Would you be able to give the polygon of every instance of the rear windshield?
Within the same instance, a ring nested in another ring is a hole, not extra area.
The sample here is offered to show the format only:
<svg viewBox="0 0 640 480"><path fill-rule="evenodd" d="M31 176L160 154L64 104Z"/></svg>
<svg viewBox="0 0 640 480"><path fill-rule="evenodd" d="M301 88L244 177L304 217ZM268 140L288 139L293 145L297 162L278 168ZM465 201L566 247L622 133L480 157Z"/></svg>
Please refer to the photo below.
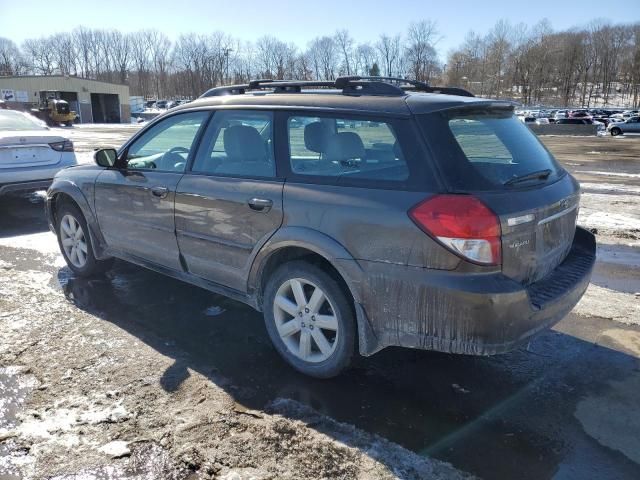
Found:
<svg viewBox="0 0 640 480"><path fill-rule="evenodd" d="M21 112L7 110L5 111L0 111L0 131L9 131L32 130L46 130L47 128L44 123L37 119Z"/></svg>
<svg viewBox="0 0 640 480"><path fill-rule="evenodd" d="M503 188L515 188L554 180L564 172L549 152L523 122L516 117L511 110L499 109L461 109L421 115L421 125L435 153L441 168L454 188L466 190L492 190ZM535 176L527 180L519 181L523 177L536 172L543 172L540 177Z"/></svg>

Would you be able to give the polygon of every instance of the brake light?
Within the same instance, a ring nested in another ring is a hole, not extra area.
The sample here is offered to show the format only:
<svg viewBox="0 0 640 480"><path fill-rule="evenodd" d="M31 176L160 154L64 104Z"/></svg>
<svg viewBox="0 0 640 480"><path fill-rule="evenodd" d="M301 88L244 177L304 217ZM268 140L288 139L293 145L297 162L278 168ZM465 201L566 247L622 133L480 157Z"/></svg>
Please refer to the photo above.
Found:
<svg viewBox="0 0 640 480"><path fill-rule="evenodd" d="M60 152L73 152L74 150L74 146L71 140L65 140L61 142L59 142L49 143L49 146L54 150Z"/></svg>
<svg viewBox="0 0 640 480"><path fill-rule="evenodd" d="M477 198L469 195L437 195L420 203L407 212L415 224L454 253L472 262L487 265L499 265L501 261L501 232L500 221L496 214Z"/></svg>

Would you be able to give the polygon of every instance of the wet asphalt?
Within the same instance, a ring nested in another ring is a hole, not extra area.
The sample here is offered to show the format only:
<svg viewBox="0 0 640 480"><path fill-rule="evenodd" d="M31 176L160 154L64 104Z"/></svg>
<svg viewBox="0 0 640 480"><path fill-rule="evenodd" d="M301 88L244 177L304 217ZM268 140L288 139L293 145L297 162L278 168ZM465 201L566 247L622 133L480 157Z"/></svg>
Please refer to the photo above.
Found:
<svg viewBox="0 0 640 480"><path fill-rule="evenodd" d="M74 277L66 267L55 269L56 283L76 306L120 327L175 361L163 374L161 384L168 391L177 390L192 369L205 375L249 408L259 409L277 396L296 399L335 419L390 439L416 452L451 462L454 466L484 478L558 479L640 479L639 455L624 455L616 446L610 432L639 437L634 424L612 416L616 410L607 408L622 394L629 417L640 417L640 391L631 391L640 376L639 357L599 334L613 326L610 320L569 316L554 329L539 336L526 348L495 357L472 357L390 348L371 357L358 359L352 369L335 379L324 381L309 379L291 370L278 356L269 341L260 314L237 302L120 261L105 277L87 280ZM35 198L0 198L0 238L48 231L41 202ZM588 429L577 413L587 409L589 415L612 428ZM640 328L617 325L621 329L637 336ZM34 259L33 269L41 268Z"/></svg>

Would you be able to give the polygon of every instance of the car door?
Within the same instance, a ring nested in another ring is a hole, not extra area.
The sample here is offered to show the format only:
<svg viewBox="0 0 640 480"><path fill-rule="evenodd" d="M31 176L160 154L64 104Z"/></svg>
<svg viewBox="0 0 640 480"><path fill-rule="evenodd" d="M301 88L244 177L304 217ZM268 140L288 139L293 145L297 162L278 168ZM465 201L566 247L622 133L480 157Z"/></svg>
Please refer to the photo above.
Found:
<svg viewBox="0 0 640 480"><path fill-rule="evenodd" d="M179 247L189 272L200 277L239 291L246 291L246 281L251 262L258 250L281 225L283 216L282 205L283 180L276 175L273 139L273 113L264 111L236 110L220 110L215 113L205 132L191 167L179 182L175 199L176 232Z"/></svg>
<svg viewBox="0 0 640 480"><path fill-rule="evenodd" d="M624 130L625 132L634 133L640 133L640 118L636 117L631 117L624 125Z"/></svg>
<svg viewBox="0 0 640 480"><path fill-rule="evenodd" d="M179 251L175 235L174 202L176 187L184 173L199 131L211 113L200 111L175 114L160 121L149 128L127 145L118 160L119 168L106 169L97 177L95 188L95 205L97 218L108 247L116 253L128 255L158 265L178 270L182 270L179 258Z"/></svg>

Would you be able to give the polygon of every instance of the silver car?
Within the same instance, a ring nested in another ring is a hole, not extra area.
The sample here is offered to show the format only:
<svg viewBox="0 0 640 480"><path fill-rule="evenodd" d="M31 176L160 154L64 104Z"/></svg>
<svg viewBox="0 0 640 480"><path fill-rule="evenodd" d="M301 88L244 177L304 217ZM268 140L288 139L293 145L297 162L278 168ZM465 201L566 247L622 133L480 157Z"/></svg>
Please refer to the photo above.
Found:
<svg viewBox="0 0 640 480"><path fill-rule="evenodd" d="M640 116L635 116L630 118L623 122L610 123L607 129L609 133L613 136L615 136L626 133L640 133Z"/></svg>
<svg viewBox="0 0 640 480"><path fill-rule="evenodd" d="M9 110L0 110L0 196L10 192L46 189L51 183L56 173L63 168L77 164L73 143L68 139L53 132L41 121L25 113Z"/></svg>

